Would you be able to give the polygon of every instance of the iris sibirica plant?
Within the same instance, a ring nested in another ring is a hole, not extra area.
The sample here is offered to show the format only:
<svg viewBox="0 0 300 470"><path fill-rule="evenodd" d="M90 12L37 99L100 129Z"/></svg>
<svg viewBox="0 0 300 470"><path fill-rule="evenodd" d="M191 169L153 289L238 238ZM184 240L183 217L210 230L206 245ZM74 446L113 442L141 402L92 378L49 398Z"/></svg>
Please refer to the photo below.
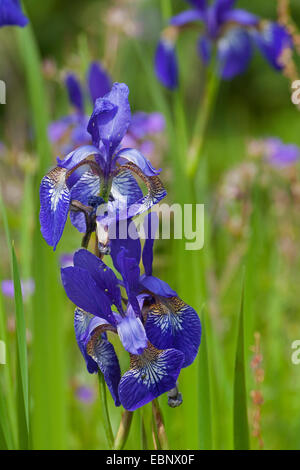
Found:
<svg viewBox="0 0 300 470"><path fill-rule="evenodd" d="M201 31L197 44L197 51L203 63L208 66L215 54L218 67L218 73L222 79L229 80L242 73L246 70L253 55L254 46L258 48L266 60L274 69L280 70L284 67L280 62L280 58L284 49L292 47L292 39L285 27L275 22L262 20L257 16L245 10L235 8L236 0L215 0L211 3L207 0L186 0L192 8L184 11L170 19L169 25L162 34L156 51L155 62L156 75L163 85L170 89L175 89L178 85L178 67L175 46L175 42L181 31L191 26L200 25Z"/></svg>
<svg viewBox="0 0 300 470"><path fill-rule="evenodd" d="M41 230L46 242L55 249L61 237L69 213L74 226L83 234L83 247L74 254L73 265L61 269L62 282L68 296L75 305L75 331L78 344L90 373L101 371L116 405L122 404L126 410L133 411L168 391L176 389L178 377L182 368L191 365L197 354L201 337L201 327L199 317L193 308L186 304L168 284L152 274L153 246L158 220L154 212L145 217L145 241L143 249L133 219L137 215L147 211L165 196L166 192L158 176L160 170L156 170L140 151L132 148L122 148L122 141L132 123L128 98L129 88L124 84L114 83L111 90L104 96L95 100L94 108L87 127L93 144L80 147L58 162L57 166L43 178L40 190L41 210L40 214ZM130 367L123 375L113 346L107 336L108 331L117 334L124 348L130 354ZM96 245L95 254L88 251L90 236L95 231ZM117 274L103 262L104 255L110 255ZM140 178L149 191L144 195L135 177ZM140 272L141 257L145 273Z"/></svg>

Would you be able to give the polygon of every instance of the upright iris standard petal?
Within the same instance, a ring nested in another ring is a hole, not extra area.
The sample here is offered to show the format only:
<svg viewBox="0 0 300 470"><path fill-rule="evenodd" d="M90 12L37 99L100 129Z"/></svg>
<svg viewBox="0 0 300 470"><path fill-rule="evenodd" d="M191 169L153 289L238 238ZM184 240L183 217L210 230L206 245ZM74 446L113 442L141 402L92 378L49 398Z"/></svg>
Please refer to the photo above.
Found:
<svg viewBox="0 0 300 470"><path fill-rule="evenodd" d="M69 298L75 305L83 310L103 319L114 325L115 321L111 312L111 304L108 297L103 290L101 290L87 270L75 266L61 269L61 276L63 285L67 295Z"/></svg>
<svg viewBox="0 0 300 470"><path fill-rule="evenodd" d="M193 362L197 354L201 339L201 326L199 318L194 309L183 302L180 298L176 297L169 299L159 297L156 301L150 308L147 317L145 327L148 339L154 346L160 349L173 348L180 350L185 356L183 367L186 367Z"/></svg>
<svg viewBox="0 0 300 470"><path fill-rule="evenodd" d="M97 364L104 376L105 381L112 396L114 400L116 406L120 406L120 403L118 390L121 374L119 363L118 359L113 346L106 338L105 335L101 334L101 326L100 328L100 332L96 329L91 335L91 339L86 342L86 349L88 354Z"/></svg>
<svg viewBox="0 0 300 470"><path fill-rule="evenodd" d="M92 102L95 103L96 99L102 97L110 91L111 87L111 80L107 73L100 63L96 62L92 62L89 67L87 79L89 90Z"/></svg>
<svg viewBox="0 0 300 470"><path fill-rule="evenodd" d="M154 176L159 174L162 170L156 170L148 159L143 156L141 152L135 149L129 148L125 148L120 150L116 156L116 162L122 165L122 163L130 162L136 165L142 171L145 176Z"/></svg>
<svg viewBox="0 0 300 470"><path fill-rule="evenodd" d="M0 0L0 27L5 26L12 26L14 25L22 27L26 26L28 23L28 18L24 14L21 7L20 0Z"/></svg>
<svg viewBox="0 0 300 470"><path fill-rule="evenodd" d="M67 88L69 99L71 103L79 112L83 112L84 110L84 100L82 91L81 86L77 78L74 74L69 73L66 77L65 82Z"/></svg>
<svg viewBox="0 0 300 470"><path fill-rule="evenodd" d="M237 75L243 73L247 68L252 57L253 50L250 37L248 32L240 28L233 28L227 32L227 34L218 41L218 50L219 72L223 79L231 79Z"/></svg>
<svg viewBox="0 0 300 470"><path fill-rule="evenodd" d="M67 169L56 167L47 174L42 180L40 187L40 222L42 234L47 243L55 249L62 235L67 218L69 209L71 194L66 182Z"/></svg>
<svg viewBox="0 0 300 470"><path fill-rule="evenodd" d="M280 62L281 55L285 48L289 48L292 47L292 40L290 35L284 26L278 24L274 22L266 23L261 31L254 31L253 36L257 46L265 58L275 69L280 70L284 67Z"/></svg>
<svg viewBox="0 0 300 470"><path fill-rule="evenodd" d="M198 9L194 9L196 10L186 10L171 18L170 23L171 25L179 27L183 26L192 22L201 21L204 19L204 14Z"/></svg>
<svg viewBox="0 0 300 470"><path fill-rule="evenodd" d="M119 337L126 351L130 352L129 353L137 355L142 353L147 346L147 338L145 330L140 318L136 317L135 313L129 304L127 311L126 316L122 317L120 315L116 316L117 324L117 329Z"/></svg>
<svg viewBox="0 0 300 470"><path fill-rule="evenodd" d="M114 83L111 91L102 98L98 98L95 103L94 109L88 125L88 130L93 138L93 142L97 145L102 141L110 158L126 133L131 121L131 113L128 99L129 91L128 87L123 83Z"/></svg>
<svg viewBox="0 0 300 470"><path fill-rule="evenodd" d="M130 368L122 377L119 386L119 394L120 400L125 409L132 411L150 402L162 394L174 388L181 369L184 358L183 354L179 351L174 349L168 349L163 351L157 349L148 342L148 346L141 355L131 355Z"/></svg>
<svg viewBox="0 0 300 470"><path fill-rule="evenodd" d="M155 70L157 77L164 86L172 90L178 87L178 67L177 60L174 43L166 38L162 38L159 42L156 50L155 59Z"/></svg>

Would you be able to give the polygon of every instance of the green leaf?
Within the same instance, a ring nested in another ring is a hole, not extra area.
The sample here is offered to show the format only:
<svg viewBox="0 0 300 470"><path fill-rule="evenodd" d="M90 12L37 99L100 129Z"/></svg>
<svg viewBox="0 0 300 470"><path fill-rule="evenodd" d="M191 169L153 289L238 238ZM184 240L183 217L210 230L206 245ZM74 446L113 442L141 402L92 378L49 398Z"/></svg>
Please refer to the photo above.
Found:
<svg viewBox="0 0 300 470"><path fill-rule="evenodd" d="M203 309L202 320L202 335L201 344L199 352L199 448L202 450L208 450L212 449L212 440L211 417L211 409L210 386L209 368L208 357L207 341L206 328L205 313Z"/></svg>
<svg viewBox="0 0 300 470"><path fill-rule="evenodd" d="M36 288L32 303L33 334L32 355L32 385L31 389L34 406L32 416L32 425L33 445L35 449L65 449L67 445L67 411L66 398L67 380L65 370L65 363L66 359L63 314L65 308L59 278L58 261L56 256L42 238L39 225L39 185L42 178L53 163L53 157L47 134L47 129L49 121L47 98L41 70L41 63L38 45L35 39L30 23L26 28L16 28L21 57L24 64L28 92L35 136L34 143L36 147L35 151L38 156L38 171L33 185L34 215L34 226L32 258L32 270ZM23 266L26 267L27 261L23 259Z"/></svg>
<svg viewBox="0 0 300 470"><path fill-rule="evenodd" d="M21 449L27 449L29 444L29 408L28 385L28 366L27 355L26 330L23 303L21 285L17 260L14 248L12 244L12 258L13 276L15 303L16 325L17 347L17 394L19 434L19 445Z"/></svg>
<svg viewBox="0 0 300 470"><path fill-rule="evenodd" d="M235 363L234 386L234 406L233 410L234 416L234 450L247 450L250 448L249 439L249 432L247 408L247 397L246 384L245 365L244 342L245 333L244 328L244 279L243 281L241 303L239 317L238 336L236 354Z"/></svg>

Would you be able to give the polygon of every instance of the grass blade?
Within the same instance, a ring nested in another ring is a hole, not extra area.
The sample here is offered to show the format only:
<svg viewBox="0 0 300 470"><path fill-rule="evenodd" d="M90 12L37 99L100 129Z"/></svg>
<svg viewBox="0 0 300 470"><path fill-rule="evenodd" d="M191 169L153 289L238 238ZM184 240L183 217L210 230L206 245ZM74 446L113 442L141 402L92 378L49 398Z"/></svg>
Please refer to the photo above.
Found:
<svg viewBox="0 0 300 470"><path fill-rule="evenodd" d="M53 163L51 149L47 135L47 129L49 120L44 82L41 73L41 64L38 47L31 27L29 24L25 29L18 28L16 32L22 57L24 64L35 135L36 152L38 156L38 170L33 187L35 223L33 242L33 276L35 281L36 289L33 299L32 389L34 408L32 418L33 445L35 449L65 449L68 435L66 428L67 418L65 360L66 360L64 330L62 314L65 310L59 281L58 262L56 257L41 237L39 226L38 190L41 179Z"/></svg>
<svg viewBox="0 0 300 470"><path fill-rule="evenodd" d="M202 333L201 346L199 352L199 448L202 450L208 450L212 449L212 440L211 417L210 383L209 372L208 354L207 345L205 314L203 309L202 318Z"/></svg>
<svg viewBox="0 0 300 470"><path fill-rule="evenodd" d="M19 433L19 445L21 449L27 449L29 442L29 407L28 384L28 368L25 321L23 303L21 285L17 260L14 248L12 244L12 262L15 302L16 324L17 348L17 393Z"/></svg>
<svg viewBox="0 0 300 470"><path fill-rule="evenodd" d="M247 409L247 401L246 382L245 365L244 342L245 331L244 330L244 280L243 282L241 304L239 316L238 336L236 354L235 363L234 386L234 412L234 450L248 450L250 446L249 443L249 433Z"/></svg>

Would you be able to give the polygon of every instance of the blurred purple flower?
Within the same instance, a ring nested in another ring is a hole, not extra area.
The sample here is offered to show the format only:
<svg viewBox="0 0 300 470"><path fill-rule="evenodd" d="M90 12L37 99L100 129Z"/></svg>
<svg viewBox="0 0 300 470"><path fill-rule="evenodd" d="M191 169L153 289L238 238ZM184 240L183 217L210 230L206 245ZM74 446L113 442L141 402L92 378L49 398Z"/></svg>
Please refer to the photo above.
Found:
<svg viewBox="0 0 300 470"><path fill-rule="evenodd" d="M297 145L293 144L284 144L280 139L272 137L272 138L265 139L264 144L264 152L265 156L269 162L275 166L282 167L292 165L300 159L300 149Z"/></svg>
<svg viewBox="0 0 300 470"><path fill-rule="evenodd" d="M88 404L92 404L95 400L96 398L94 389L90 387L86 386L79 386L76 390L76 395L77 399L83 403Z"/></svg>
<svg viewBox="0 0 300 470"><path fill-rule="evenodd" d="M28 18L24 14L21 7L19 0L0 0L0 27L7 26L18 26L23 27L28 24Z"/></svg>
<svg viewBox="0 0 300 470"><path fill-rule="evenodd" d="M171 89L177 88L177 60L175 50L175 40L179 31L191 23L200 22L204 25L204 30L198 40L198 53L205 65L211 61L213 49L216 48L219 75L224 79L229 80L244 72L248 66L253 54L255 45L272 67L279 71L283 67L279 60L284 49L292 47L292 38L285 27L275 22L263 22L255 15L245 10L234 8L236 0L215 0L210 4L204 0L189 0L193 8L182 12L171 18L169 27L163 34L156 51L155 65L156 75L163 85ZM169 40L169 30L173 39Z"/></svg>
<svg viewBox="0 0 300 470"><path fill-rule="evenodd" d="M91 143L91 139L90 135L87 131L87 127L89 118L85 113L84 96L84 90L76 76L70 72L66 77L65 82L70 103L74 110L71 114L51 123L48 129L48 134L49 138L52 143L62 143L60 150L62 154L66 154L78 146ZM89 91L90 99L93 104L97 98L103 97L111 89L111 82L110 78L103 68L101 64L93 61L90 65L87 76L87 86Z"/></svg>
<svg viewBox="0 0 300 470"><path fill-rule="evenodd" d="M29 279L27 280L21 280L21 288L24 301L25 300L34 293L35 289L35 283L33 279ZM3 280L1 284L2 292L4 296L12 298L14 297L14 284L12 280Z"/></svg>
<svg viewBox="0 0 300 470"><path fill-rule="evenodd" d="M73 259L74 253L63 253L60 257L60 264L61 268L65 268L71 266L73 266Z"/></svg>

